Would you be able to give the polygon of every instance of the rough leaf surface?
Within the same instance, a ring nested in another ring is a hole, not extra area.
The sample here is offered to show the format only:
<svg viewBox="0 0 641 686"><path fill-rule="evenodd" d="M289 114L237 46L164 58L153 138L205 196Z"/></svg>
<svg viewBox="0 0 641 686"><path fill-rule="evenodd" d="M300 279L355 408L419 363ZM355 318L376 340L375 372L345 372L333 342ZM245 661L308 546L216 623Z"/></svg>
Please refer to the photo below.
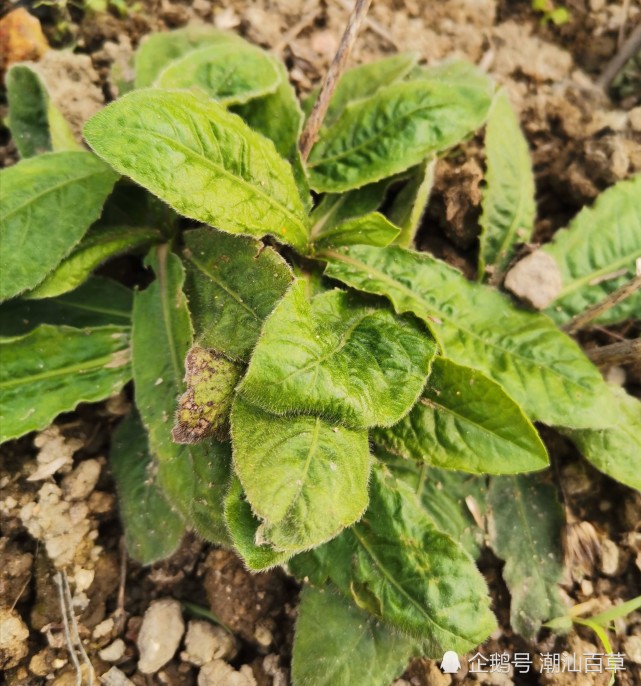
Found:
<svg viewBox="0 0 641 686"><path fill-rule="evenodd" d="M383 247L393 242L399 235L399 228L393 224L383 215L378 212L373 212L366 215L346 220L342 223L319 233L315 240L316 250L328 247L338 247L348 245L363 244Z"/></svg>

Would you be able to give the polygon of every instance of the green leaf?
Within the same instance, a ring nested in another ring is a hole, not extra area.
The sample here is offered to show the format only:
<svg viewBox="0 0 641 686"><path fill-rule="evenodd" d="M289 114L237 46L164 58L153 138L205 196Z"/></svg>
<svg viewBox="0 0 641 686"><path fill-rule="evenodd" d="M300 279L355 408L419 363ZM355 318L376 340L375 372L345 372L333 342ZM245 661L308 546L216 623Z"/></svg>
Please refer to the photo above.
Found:
<svg viewBox="0 0 641 686"><path fill-rule="evenodd" d="M447 535L437 530L421 506L414 492L408 485L393 478L383 466L374 469L370 489L370 506L361 521L326 545L303 556L292 560L288 565L296 571L311 571L315 584L326 576L359 606L401 630L422 639L423 651L430 657L441 657L446 650L464 653L486 639L497 625L489 607L490 602L485 581L466 552Z"/></svg>
<svg viewBox="0 0 641 686"><path fill-rule="evenodd" d="M355 246L337 251L325 251L323 258L329 261L326 275L367 292L388 296L399 313L411 312L426 321L447 357L457 363L478 369L503 386L506 391L525 411L531 419L554 425L576 428L591 428L608 426L613 423L612 410L604 397L605 383L597 369L584 355L575 342L558 330L545 315L517 309L506 297L491 288L468 282L461 273L429 255L406 250L398 247L377 248Z"/></svg>
<svg viewBox="0 0 641 686"><path fill-rule="evenodd" d="M290 166L277 153L271 142L253 131L238 117L216 103L187 92L149 89L130 93L107 106L88 121L84 129L85 136L94 150L115 168L155 194L181 214L231 233L249 234L259 237L270 234L300 250L306 249L308 239L305 213Z"/></svg>
<svg viewBox="0 0 641 686"><path fill-rule="evenodd" d="M31 431L44 429L59 413L72 410L81 402L95 402L116 394L131 377L128 328L124 327L108 326L91 329L75 329L64 326L41 325L25 336L0 340L0 442L21 436Z"/></svg>
<svg viewBox="0 0 641 686"><path fill-rule="evenodd" d="M17 148L23 159L51 151L82 150L80 144L75 140L67 122L59 111L51 101L46 87L35 68L28 64L15 64L7 72L6 81L7 97L9 108L8 125Z"/></svg>
<svg viewBox="0 0 641 686"><path fill-rule="evenodd" d="M414 170L408 182L396 197L388 215L393 224L400 227L400 233L394 242L403 247L409 247L413 245L416 234L420 228L421 222L434 182L435 159L425 161Z"/></svg>
<svg viewBox="0 0 641 686"><path fill-rule="evenodd" d="M143 291L137 291L134 296L132 348L132 360L136 402L143 422L148 431L151 451L160 461L169 460L181 454L181 447L172 442L171 432L177 400L183 388L184 360L191 345L192 334L191 325L186 299L183 293L184 272L180 259L168 250L167 244L151 249L148 261L157 279Z"/></svg>
<svg viewBox="0 0 641 686"><path fill-rule="evenodd" d="M384 216L376 211L369 214L351 219L318 234L314 242L316 248L335 247L358 244L365 244L383 247L391 243L399 235L400 229L395 226Z"/></svg>
<svg viewBox="0 0 641 686"><path fill-rule="evenodd" d="M357 684L364 686L387 686L403 672L410 659L417 651L417 640L402 635L330 589L315 589L305 585L301 594L293 646L292 675L294 686L353 686ZM319 627L332 627L327 631L319 631Z"/></svg>
<svg viewBox="0 0 641 686"><path fill-rule="evenodd" d="M280 75L272 59L263 51L250 45L242 46L229 42L202 48L188 53L183 57L170 63L159 75L154 83L155 87L170 89L200 88L211 98L225 105L240 104L275 91L280 83Z"/></svg>
<svg viewBox="0 0 641 686"><path fill-rule="evenodd" d="M110 279L99 277L92 277L78 288L61 296L41 301L14 299L0 305L0 336L18 336L27 333L40 324L64 325L76 328L97 327L112 324L123 326L130 325L133 302L133 293L129 289Z"/></svg>
<svg viewBox="0 0 641 686"><path fill-rule="evenodd" d="M235 237L207 229L198 229L184 233L185 244L186 288L197 341L201 346L214 349L235 360L248 360L258 338L264 320L283 296L292 281L292 272L287 264L274 249L252 239Z"/></svg>
<svg viewBox="0 0 641 686"><path fill-rule="evenodd" d="M305 412L321 416L330 421L344 422L351 426L363 428L378 425L392 425L406 414L419 397L426 380L435 350L434 342L419 321L396 317L390 309L363 306L354 296L337 289L314 297L310 304L306 296L306 283L299 280L293 286L266 321L239 390L253 404L276 414Z"/></svg>
<svg viewBox="0 0 641 686"><path fill-rule="evenodd" d="M563 571L561 538L564 521L563 511L557 500L555 487L542 482L538 474L491 478L488 501L491 512L490 523L490 543L496 554L505 561L503 576L511 595L510 621L513 629L528 640L534 640L543 622L560 614L565 614L558 587Z"/></svg>
<svg viewBox="0 0 641 686"><path fill-rule="evenodd" d="M421 80L393 85L380 89L373 97L350 104L337 122L323 131L309 158L308 166L311 187L316 191L339 192L359 187L395 174L420 163L425 159L452 146L477 129L484 123L492 98L493 83L485 76L464 83L450 84Z"/></svg>
<svg viewBox="0 0 641 686"><path fill-rule="evenodd" d="M630 179L619 183L600 194L593 206L582 210L574 219L567 228L556 233L553 241L542 248L544 252L554 258L561 272L562 280L562 291L546 312L560 325L601 300L635 276L635 263L641 256L641 173ZM597 319L601 323L612 323L636 316L641 312L641 290L631 296Z"/></svg>
<svg viewBox="0 0 641 686"><path fill-rule="evenodd" d="M485 141L486 163L487 167L486 178L487 187L483 193L478 271L479 278L483 277L486 270L492 273L495 283L504 271L513 256L515 244L528 242L532 234L536 212L534 179L528 143L521 130L518 118L514 112L505 91L501 91L495 98L488 120Z"/></svg>
<svg viewBox="0 0 641 686"><path fill-rule="evenodd" d="M41 155L21 162L0 172L0 184L3 190L0 211L0 263L4 275L0 283L0 300L7 299L36 286L70 251L100 214L104 202L118 177L96 157L89 152L61 152Z"/></svg>
<svg viewBox="0 0 641 686"><path fill-rule="evenodd" d="M345 109L351 102L372 96L383 87L390 85L404 78L416 64L419 57L418 53L411 52L397 54L346 70L341 77L335 90L328 109L324 119L324 127L329 126L338 120ZM303 106L306 116L310 114L320 91L318 86L309 95L306 99Z"/></svg>
<svg viewBox="0 0 641 686"><path fill-rule="evenodd" d="M254 514L264 520L259 530L260 540L270 543L275 550L292 553L318 545L334 537L361 516L367 505L367 486L370 464L367 431L349 429L313 416L277 416L253 406L238 395L233 405L231 418L234 465Z"/></svg>
<svg viewBox="0 0 641 686"><path fill-rule="evenodd" d="M203 25L199 26L195 25L174 31L154 33L146 38L136 53L134 65L135 71L135 88L142 88L151 86L163 69L170 63L199 48L230 43L234 45L244 46L246 42L236 34L222 31Z"/></svg>
<svg viewBox="0 0 641 686"><path fill-rule="evenodd" d="M228 360L220 354L194 345L187 354L185 365L185 381L187 389L180 399L176 416L176 423L172 431L173 440L177 443L195 443L205 438L215 435L224 438L236 386L243 370L242 366Z"/></svg>
<svg viewBox="0 0 641 686"><path fill-rule="evenodd" d="M225 501L224 511L225 519L235 550L242 558L247 567L253 571L262 571L283 563L290 557L290 553L276 551L267 544L262 542L259 532L262 521L255 517L243 491L241 483L237 477L233 477Z"/></svg>
<svg viewBox="0 0 641 686"><path fill-rule="evenodd" d="M521 409L499 385L477 370L458 365L447 359L438 357L433 360L432 370L421 399L404 419L391 428L374 430L373 440L397 455L410 457L438 467L480 474L510 474L546 468L548 464L546 449L533 426Z"/></svg>
<svg viewBox="0 0 641 686"><path fill-rule="evenodd" d="M610 386L609 399L615 409L617 420L613 427L605 429L585 429L564 432L578 448L587 460L593 464L597 469L620 482L641 491L641 404L638 399L629 395L622 389Z"/></svg>
<svg viewBox="0 0 641 686"><path fill-rule="evenodd" d="M49 298L69 292L84 283L95 269L110 258L122 253L137 249L154 242L161 242L162 236L157 229L133 227L95 227L86 234L67 257L34 289L25 294L25 298L32 299Z"/></svg>
<svg viewBox="0 0 641 686"><path fill-rule="evenodd" d="M112 437L109 463L115 480L128 554L137 561L146 565L169 556L175 551L181 540L184 530L182 519L170 506L158 485L153 460L149 452L146 433L136 412L132 411L118 426Z"/></svg>

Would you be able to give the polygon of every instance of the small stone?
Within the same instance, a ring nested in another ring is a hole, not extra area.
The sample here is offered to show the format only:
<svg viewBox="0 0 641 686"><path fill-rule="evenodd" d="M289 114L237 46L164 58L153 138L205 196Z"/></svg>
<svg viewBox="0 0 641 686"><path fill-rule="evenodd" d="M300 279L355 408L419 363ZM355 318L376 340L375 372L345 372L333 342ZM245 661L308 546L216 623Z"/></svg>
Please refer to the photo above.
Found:
<svg viewBox="0 0 641 686"><path fill-rule="evenodd" d="M135 686L133 682L127 678L127 676L120 670L117 667L113 666L99 678L103 686Z"/></svg>
<svg viewBox="0 0 641 686"><path fill-rule="evenodd" d="M31 673L37 676L44 677L48 675L51 672L54 652L51 648L47 647L35 654L31 659L29 663L29 669Z"/></svg>
<svg viewBox="0 0 641 686"><path fill-rule="evenodd" d="M562 280L560 271L554 259L542 251L535 251L517 263L507 274L504 285L510 291L536 308L542 310L549 306L559 294L562 288Z"/></svg>
<svg viewBox="0 0 641 686"><path fill-rule="evenodd" d="M620 566L620 552L618 547L611 539L606 539L601 542L600 571L607 576L614 576L619 572Z"/></svg>
<svg viewBox="0 0 641 686"><path fill-rule="evenodd" d="M29 630L19 614L16 611L6 607L0 607L0 668L5 669L9 669L16 666L28 653L28 642Z"/></svg>
<svg viewBox="0 0 641 686"><path fill-rule="evenodd" d="M237 671L223 660L215 660L203 666L199 672L197 682L198 686L258 686L250 666L244 665Z"/></svg>
<svg viewBox="0 0 641 686"><path fill-rule="evenodd" d="M442 672L437 663L430 661L426 661L424 664L424 674L426 686L448 686L451 684L452 680L451 676Z"/></svg>
<svg viewBox="0 0 641 686"><path fill-rule="evenodd" d="M126 648L124 641L121 639L116 639L115 641L103 649L98 653L100 658L106 662L118 662L124 655Z"/></svg>
<svg viewBox="0 0 641 686"><path fill-rule="evenodd" d="M637 664L641 664L641 636L638 635L634 636L628 636L623 641L623 652L627 659Z"/></svg>
<svg viewBox="0 0 641 686"><path fill-rule="evenodd" d="M254 634L254 638L259 645L266 648L270 646L273 642L273 634L268 628L261 624L257 624Z"/></svg>
<svg viewBox="0 0 641 686"><path fill-rule="evenodd" d="M634 108L628 112L628 121L632 129L637 132L641 132L641 106Z"/></svg>
<svg viewBox="0 0 641 686"><path fill-rule="evenodd" d="M189 622L185 642L185 650L181 655L182 659L197 666L202 666L216 659L228 660L233 658L237 651L236 643L232 635L220 627L203 620L194 620Z"/></svg>
<svg viewBox="0 0 641 686"><path fill-rule="evenodd" d="M100 462L95 459L88 459L81 462L71 473L64 477L62 484L62 489L65 496L68 500L83 500L89 496L94 489L100 476L101 468Z"/></svg>
<svg viewBox="0 0 641 686"><path fill-rule="evenodd" d="M173 657L177 650L185 630L180 603L172 599L162 599L152 603L145 613L138 638L137 643L140 654L138 669L145 674L155 673Z"/></svg>

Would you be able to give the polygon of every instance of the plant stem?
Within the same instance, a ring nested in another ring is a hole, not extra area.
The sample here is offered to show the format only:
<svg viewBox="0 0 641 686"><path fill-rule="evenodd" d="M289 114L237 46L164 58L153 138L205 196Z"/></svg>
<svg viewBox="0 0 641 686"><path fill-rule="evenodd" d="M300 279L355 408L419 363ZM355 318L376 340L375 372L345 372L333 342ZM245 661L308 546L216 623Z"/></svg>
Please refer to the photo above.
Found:
<svg viewBox="0 0 641 686"><path fill-rule="evenodd" d="M306 162L314 144L330 103L331 98L341 76L356 39L360 27L371 4L371 0L356 0L335 56L324 79L319 95L299 140L299 147L302 159Z"/></svg>
<svg viewBox="0 0 641 686"><path fill-rule="evenodd" d="M626 40L618 51L610 61L596 83L607 91L618 74L632 56L638 51L641 46L641 23L639 23Z"/></svg>
<svg viewBox="0 0 641 686"><path fill-rule="evenodd" d="M599 366L611 366L621 364L628 364L636 362L641 362L641 338L626 340L608 345L592 349L586 351L586 353L593 363Z"/></svg>

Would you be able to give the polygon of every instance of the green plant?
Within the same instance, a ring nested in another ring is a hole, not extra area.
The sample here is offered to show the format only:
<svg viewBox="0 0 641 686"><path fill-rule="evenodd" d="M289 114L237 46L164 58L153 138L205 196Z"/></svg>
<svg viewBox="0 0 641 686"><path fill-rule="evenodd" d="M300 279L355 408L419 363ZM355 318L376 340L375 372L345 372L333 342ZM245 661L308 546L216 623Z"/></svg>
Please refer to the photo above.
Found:
<svg viewBox="0 0 641 686"><path fill-rule="evenodd" d="M532 0L532 8L541 14L541 23L545 25L550 22L557 26L565 24L571 19L571 15L568 9L563 6L556 6L556 3L551 0Z"/></svg>
<svg viewBox="0 0 641 686"><path fill-rule="evenodd" d="M415 54L398 55L344 73L308 161L301 160L297 144L304 116L280 62L234 35L198 27L150 37L135 56L135 89L94 116L84 129L93 152L59 149L46 116L24 124L42 144L19 148L25 159L2 173L3 201L2 280L2 441L45 427L60 412L109 396L133 378L136 409L117 428L111 456L130 553L146 564L171 553L187 526L208 540L234 548L252 571L283 565L305 582L294 647L293 674L295 684L386 684L401 672L411 655L466 651L486 639L495 626L485 583L472 558L479 550L479 530L459 501L472 498L484 509L493 505L498 554L513 562L507 581L514 592L524 576L518 558L535 551L544 561L561 525L548 490L529 472L545 469L549 460L533 420L564 429L599 469L639 489L639 402L610 388L576 343L545 314L527 311L487 284L468 282L457 269L411 248L428 198L435 159L486 124L487 179L480 241L479 282L505 271L517 243L530 238L534 220L533 180L526 143L504 93L475 67L458 61L431 68L417 67ZM595 282L592 275L632 269L641 249L640 176L609 190L547 249L563 273L564 290L549 311L560 323L621 284L616 279ZM555 611L559 565L553 562L528 573L542 575L518 601L523 630L533 634ZM150 285L131 291L92 272L101 264L126 250L144 254ZM534 550L508 546L515 506L533 532ZM631 315L632 299L608 313L608 322ZM26 91L10 90L10 111L18 112ZM573 239L598 225L589 247ZM604 458L602 443L617 445L618 458ZM344 649L358 641L357 654Z"/></svg>

